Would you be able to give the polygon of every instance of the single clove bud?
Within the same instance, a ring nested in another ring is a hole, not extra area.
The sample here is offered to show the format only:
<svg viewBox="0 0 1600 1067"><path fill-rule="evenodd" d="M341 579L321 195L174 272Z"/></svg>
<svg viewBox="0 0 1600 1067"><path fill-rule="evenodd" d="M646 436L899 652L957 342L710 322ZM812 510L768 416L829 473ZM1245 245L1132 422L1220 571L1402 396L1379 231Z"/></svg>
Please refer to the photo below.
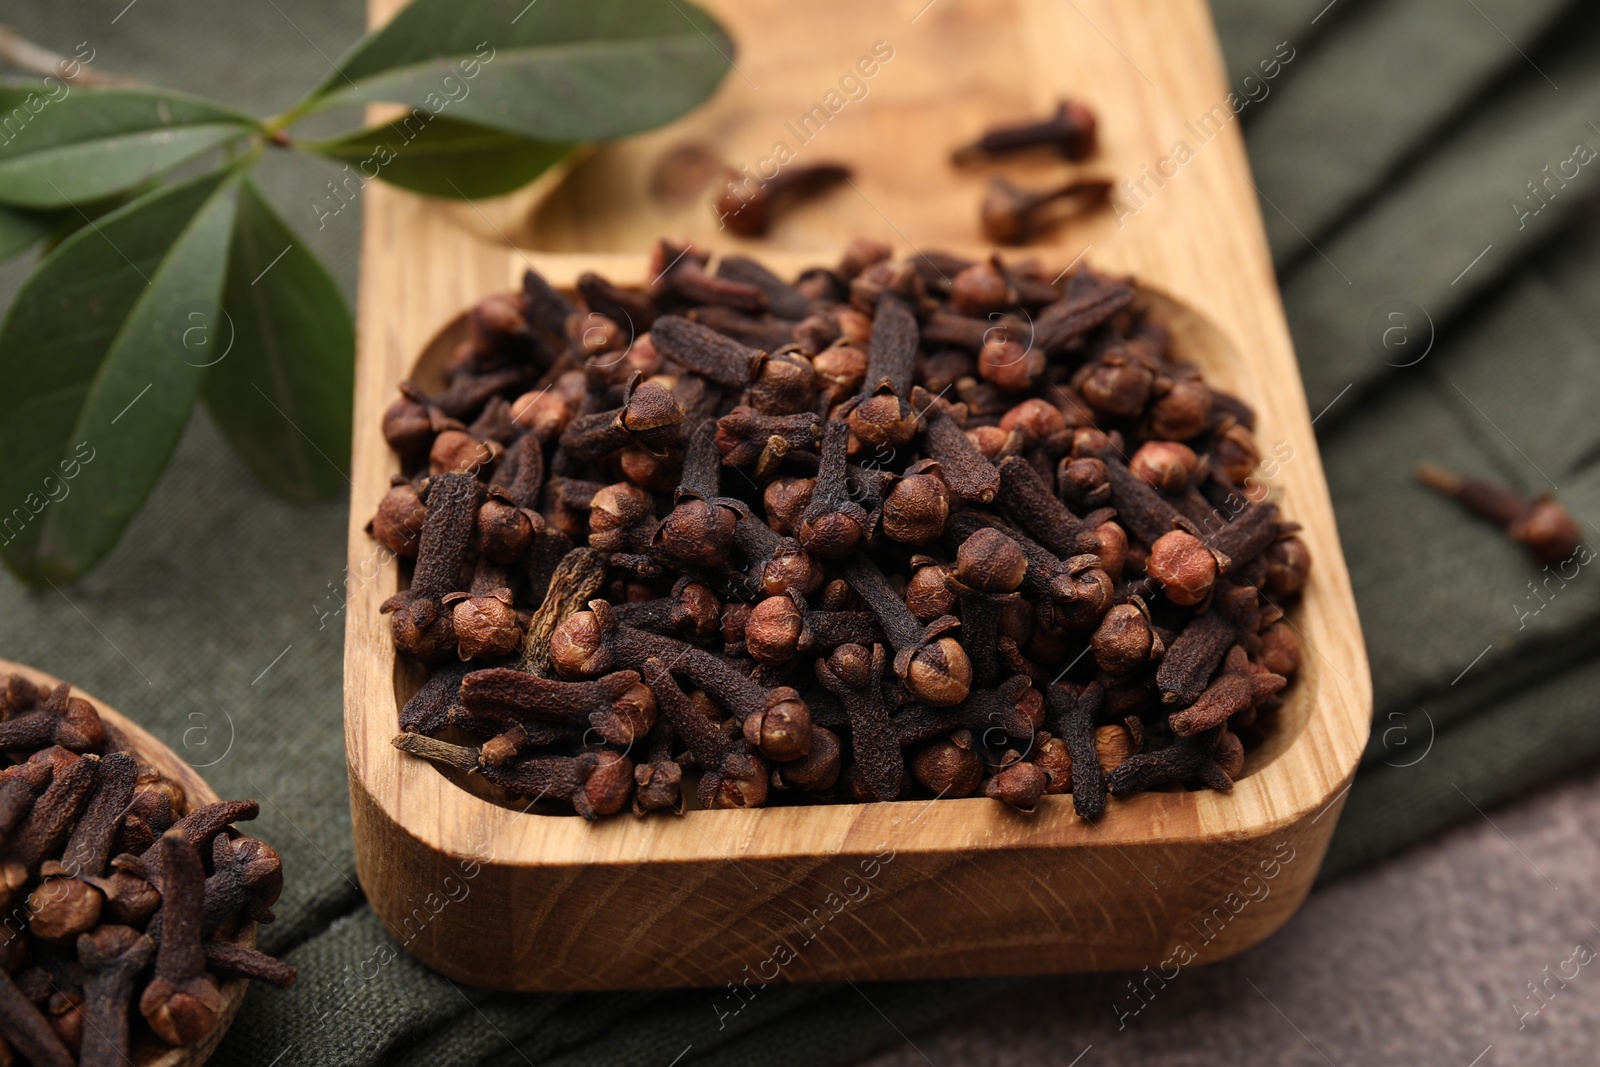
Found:
<svg viewBox="0 0 1600 1067"><path fill-rule="evenodd" d="M766 179L758 179L748 175L730 179L712 202L713 213L718 217L719 228L726 227L741 237L761 237L768 232L776 215L787 206L815 196L835 185L849 180L851 172L848 167L836 164L816 164L804 166L791 166Z"/></svg>
<svg viewBox="0 0 1600 1067"><path fill-rule="evenodd" d="M50 1025L44 1014L20 991L11 975L0 969L0 1031L7 1042L37 1067L74 1067L74 1059Z"/></svg>
<svg viewBox="0 0 1600 1067"><path fill-rule="evenodd" d="M941 474L941 468L936 460L923 459L909 466L902 477L895 481L882 505L881 523L883 534L889 539L903 544L924 545L938 539L944 530L950 508L950 491Z"/></svg>
<svg viewBox="0 0 1600 1067"><path fill-rule="evenodd" d="M912 401L925 418L923 442L929 457L938 462L940 476L947 486L952 497L964 504L987 504L995 499L1001 484L1001 472L974 444L964 431L957 417L961 412L943 400L926 396L920 389Z"/></svg>
<svg viewBox="0 0 1600 1067"><path fill-rule="evenodd" d="M827 659L818 659L814 668L818 680L844 704L850 723L859 782L871 799L889 801L899 798L906 769L901 750L884 704L881 681L887 664L887 655L882 645L845 644L835 649Z"/></svg>
<svg viewBox="0 0 1600 1067"><path fill-rule="evenodd" d="M296 968L248 947L217 941L208 941L204 947L207 968L213 973L224 978L230 977L264 981L279 989L285 989L294 984L298 975Z"/></svg>
<svg viewBox="0 0 1600 1067"><path fill-rule="evenodd" d="M1192 735L1221 725L1235 715L1252 709L1284 687L1286 679L1249 660L1243 647L1235 646L1227 656L1222 672L1189 706L1171 714L1168 721L1174 733L1180 736Z"/></svg>
<svg viewBox="0 0 1600 1067"><path fill-rule="evenodd" d="M895 650L893 669L914 698L935 707L954 705L966 699L972 680L971 662L960 643L946 634L959 625L959 620L946 615L923 627L888 585L881 572L870 560L855 557L844 561L841 568L850 585L865 601Z"/></svg>
<svg viewBox="0 0 1600 1067"><path fill-rule="evenodd" d="M674 679L663 660L653 657L644 663L643 677L656 696L664 716L685 743L697 764L706 769L698 788L700 803L706 808L732 808L761 807L767 802L769 783L767 764L751 751L741 734L736 740L721 732L696 708Z"/></svg>
<svg viewBox="0 0 1600 1067"><path fill-rule="evenodd" d="M85 987L86 1014L83 1042L79 1055L79 1067L112 1067L129 1062L129 1012L137 978L155 955L155 946L149 938L129 926L105 925L79 935L76 942L77 957L86 974Z"/></svg>
<svg viewBox="0 0 1600 1067"><path fill-rule="evenodd" d="M811 301L797 288L784 280L754 258L737 255L726 255L719 258L716 271L717 277L755 287L767 297L767 309L780 319L796 321L805 319L811 313Z"/></svg>
<svg viewBox="0 0 1600 1067"><path fill-rule="evenodd" d="M1075 179L1055 189L1040 191L1027 191L1002 178L992 178L980 208L980 224L986 238L999 244L1008 245L1025 244L1058 219L1045 219L1045 208L1060 201L1077 200L1082 202L1077 211L1082 212L1092 210L1105 202L1113 183L1105 179Z"/></svg>
<svg viewBox="0 0 1600 1067"><path fill-rule="evenodd" d="M622 405L616 409L575 417L561 433L560 445L574 460L598 459L634 445L657 451L679 444L684 413L668 390L635 374L625 388Z"/></svg>
<svg viewBox="0 0 1600 1067"><path fill-rule="evenodd" d="M960 598L964 645L971 663L973 686L986 688L995 683L999 667L998 645L1001 614L1020 599L1019 589L1028 568L1028 561L1021 548L1000 530L988 527L976 531L963 541L958 551L955 570L946 579L948 588Z"/></svg>
<svg viewBox="0 0 1600 1067"><path fill-rule="evenodd" d="M1069 753L1074 808L1081 817L1094 822L1104 814L1107 787L1099 761L1093 725L1104 700L1104 689L1097 680L1084 688L1061 682L1052 684L1046 692L1051 731L1065 741Z"/></svg>
<svg viewBox="0 0 1600 1067"><path fill-rule="evenodd" d="M930 743L913 754L910 761L911 774L920 784L940 797L958 798L973 795L983 781L983 761L974 748L974 743L970 730L958 729L945 738Z"/></svg>
<svg viewBox="0 0 1600 1067"><path fill-rule="evenodd" d="M809 503L802 516L798 531L798 539L802 547L818 559L838 560L856 550L869 531L868 515L863 507L850 497L847 475L847 450L850 428L846 422L830 421L824 427L819 470Z"/></svg>
<svg viewBox="0 0 1600 1067"><path fill-rule="evenodd" d="M162 923L154 977L140 998L140 1012L159 1037L171 1045L187 1045L206 1037L217 1026L222 1006L221 995L214 978L206 972L203 944L204 872L198 852L177 826L163 835L156 847L161 873Z"/></svg>
<svg viewBox="0 0 1600 1067"><path fill-rule="evenodd" d="M810 610L803 595L795 591L767 597L754 606L744 627L744 642L751 657L761 664L776 666L787 662L799 652L825 652L841 645L870 643L878 635L874 620L870 613L818 611Z"/></svg>
<svg viewBox="0 0 1600 1067"><path fill-rule="evenodd" d="M1502 486L1479 479L1459 477L1431 463L1422 463L1417 469L1416 478L1423 484L1454 499L1470 512L1499 526L1513 540L1527 547L1540 563L1553 564L1567 559L1581 543L1581 531L1566 508L1548 494L1529 500Z"/></svg>
<svg viewBox="0 0 1600 1067"><path fill-rule="evenodd" d="M461 687L460 702L480 723L491 719L505 726L532 721L559 723L582 730L592 728L605 743L625 747L643 739L655 725L657 709L652 694L641 682L636 670L617 671L592 681L561 682L506 668L490 668L466 674Z"/></svg>
<svg viewBox="0 0 1600 1067"><path fill-rule="evenodd" d="M621 810L629 802L634 785L632 760L614 751L585 752L575 757L523 757L497 765L485 761L479 748L450 744L416 734L400 734L391 740L395 747L410 754L461 770L480 773L485 780L514 794L536 800L547 799L566 803L589 821Z"/></svg>
<svg viewBox="0 0 1600 1067"><path fill-rule="evenodd" d="M1084 105L1075 101L1061 101L1054 113L1045 120L992 128L976 141L952 152L952 163L959 166L1036 147L1051 147L1068 160L1079 161L1091 154L1095 146L1097 124L1094 112Z"/></svg>
<svg viewBox="0 0 1600 1067"><path fill-rule="evenodd" d="M822 435L822 422L816 414L811 412L780 416L767 415L747 406L740 406L718 420L715 440L726 466L738 468L752 467L761 458L770 440L779 439L787 449L810 450L819 445Z"/></svg>

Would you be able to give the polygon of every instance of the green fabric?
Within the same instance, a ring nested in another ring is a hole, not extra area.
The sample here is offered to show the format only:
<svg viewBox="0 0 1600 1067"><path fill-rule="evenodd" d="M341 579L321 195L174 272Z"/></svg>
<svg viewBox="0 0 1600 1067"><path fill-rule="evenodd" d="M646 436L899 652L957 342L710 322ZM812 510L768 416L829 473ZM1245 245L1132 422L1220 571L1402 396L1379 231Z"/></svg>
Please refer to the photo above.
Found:
<svg viewBox="0 0 1600 1067"><path fill-rule="evenodd" d="M1321 441L1368 642L1377 702L1373 739L1324 869L1327 878L1373 860L1600 756L1600 717L1593 713L1600 579L1589 569L1533 600L1539 570L1499 536L1413 484L1410 471L1422 457L1538 491L1554 485L1588 530L1599 516L1600 262L1590 204L1600 168L1589 164L1522 228L1509 204L1581 143L1600 145L1600 73L1592 62L1600 27L1576 0L1487 0L1443 6L1418 0L1215 0L1233 84L1287 40L1297 55L1244 117L1266 223L1307 384ZM1012 987L1002 980L769 988L721 1027L713 991L517 996L469 990L423 969L398 950L364 905L354 875L342 747L340 696L344 503L293 509L266 496L202 415L193 422L163 482L106 565L78 586L36 595L0 578L0 653L67 677L130 713L196 764L223 794L261 798L258 831L282 851L290 878L264 945L302 967L301 983L287 993L255 989L214 1062L232 1067L298 1064L808 1064L849 1062ZM122 13L30 0L9 5L5 18L26 36L65 53L87 39L105 70L215 97L256 113L289 105L362 31L360 3L290 0L198 11L180 0L142 0ZM273 161L263 183L280 208L352 292L359 219L347 211L318 231L309 205L334 169ZM1413 301L1430 315L1437 335L1427 358L1405 369L1386 365L1364 340L1375 307L1394 297ZM24 267L0 266L0 297L10 299Z"/></svg>

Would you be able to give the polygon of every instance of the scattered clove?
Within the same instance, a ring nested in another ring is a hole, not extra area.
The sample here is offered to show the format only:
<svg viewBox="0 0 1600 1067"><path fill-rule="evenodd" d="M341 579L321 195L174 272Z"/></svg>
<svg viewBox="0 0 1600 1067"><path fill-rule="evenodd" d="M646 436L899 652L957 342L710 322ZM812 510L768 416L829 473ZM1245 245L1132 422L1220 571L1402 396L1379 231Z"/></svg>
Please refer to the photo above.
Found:
<svg viewBox="0 0 1600 1067"><path fill-rule="evenodd" d="M1036 147L1052 148L1068 160L1079 161L1091 154L1095 149L1096 121L1094 113L1083 104L1073 101L1061 101L1053 114L1044 120L994 128L986 132L976 141L955 151L952 155L952 163L963 165Z"/></svg>
<svg viewBox="0 0 1600 1067"><path fill-rule="evenodd" d="M1060 219L1056 217L1047 218L1045 209L1053 204L1064 201L1079 201L1078 212L1092 210L1105 202L1112 185L1108 179L1075 179L1057 188L1041 191L1026 191L1002 178L992 178L980 207L980 224L986 239L1002 245L1019 245L1027 243Z"/></svg>
<svg viewBox="0 0 1600 1067"><path fill-rule="evenodd" d="M786 206L818 195L830 187L849 180L850 168L834 163L786 167L771 178L760 179L747 175L729 179L711 204L720 226L725 227L742 237L761 237L768 232L777 213Z"/></svg>
<svg viewBox="0 0 1600 1067"><path fill-rule="evenodd" d="M1582 536L1580 528L1565 507L1547 493L1530 501L1509 489L1481 479L1459 477L1431 463L1419 464L1416 475L1419 482L1455 500L1470 512L1499 526L1513 540L1525 546L1538 562L1545 564L1559 563L1571 556L1580 544Z"/></svg>

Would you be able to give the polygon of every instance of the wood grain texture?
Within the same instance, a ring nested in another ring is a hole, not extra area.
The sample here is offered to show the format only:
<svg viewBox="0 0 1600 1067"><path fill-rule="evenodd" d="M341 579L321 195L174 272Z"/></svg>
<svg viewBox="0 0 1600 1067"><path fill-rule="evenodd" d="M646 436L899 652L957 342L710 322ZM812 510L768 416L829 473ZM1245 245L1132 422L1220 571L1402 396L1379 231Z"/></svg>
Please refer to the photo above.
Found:
<svg viewBox="0 0 1600 1067"><path fill-rule="evenodd" d="M1366 656L1325 482L1268 255L1237 123L1214 120L1204 141L1188 126L1227 102L1220 58L1204 0L1020 0L1007 6L939 0L915 19L927 0L879 5L710 2L740 44L739 65L707 108L665 130L595 153L546 201L516 195L485 205L443 205L375 185L368 189L360 302L346 654L346 736L359 874L377 914L410 952L452 978L484 987L555 990L1104 970L1223 958L1260 941L1285 921L1309 890L1367 735L1372 703ZM1084 166L1034 159L1004 173L1037 186L1080 172L1139 179L1184 140L1192 156L1119 223L1109 211L1072 224L1025 252L1063 268L1082 253L1099 269L1136 273L1175 329L1177 350L1259 410L1258 441L1293 450L1270 483L1287 516L1301 524L1315 563L1303 601L1290 615L1305 649L1275 740L1254 754L1233 793L1156 793L1117 803L1097 826L1076 818L1069 797L1050 797L1028 818L984 799L728 811L600 822L520 813L465 793L433 767L393 750L398 694L416 683L396 658L380 603L398 588L399 572L362 530L397 467L379 432L381 415L433 336L478 297L515 286L528 265L563 285L590 268L621 281L645 281L642 251L660 233L689 237L716 251L751 251L783 270L834 258L848 237L867 233L900 248L982 252L975 208L989 170L954 172L944 156L990 123L1043 111L1063 95L1084 100L1100 114L1102 151ZM703 196L674 214L645 202L650 166L671 145L700 140L745 161L826 92L879 39L896 53L800 160L849 159L857 184L803 209L761 243L720 236ZM392 13L392 0L371 0L375 20Z"/></svg>
<svg viewBox="0 0 1600 1067"><path fill-rule="evenodd" d="M110 735L108 750L128 751L141 763L156 767L164 776L180 785L185 793L185 814L195 808L218 802L220 798L196 771L153 736L108 705L74 685L72 695L89 701L103 719ZM135 1025L133 1046L130 1050L135 1067L194 1067L205 1062L223 1038L242 1004L248 985L248 980L235 978L221 982L222 1005L217 1028L207 1038L193 1045L172 1048ZM62 680L28 666L0 659L0 675L20 674L44 689L54 689ZM253 948L256 943L256 925L248 922L240 931L234 943Z"/></svg>

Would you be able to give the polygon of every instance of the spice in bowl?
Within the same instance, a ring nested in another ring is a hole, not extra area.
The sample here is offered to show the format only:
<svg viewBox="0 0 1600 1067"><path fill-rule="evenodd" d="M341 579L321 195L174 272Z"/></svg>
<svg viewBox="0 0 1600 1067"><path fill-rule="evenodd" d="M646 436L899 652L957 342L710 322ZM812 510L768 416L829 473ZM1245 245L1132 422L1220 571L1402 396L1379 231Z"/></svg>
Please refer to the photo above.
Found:
<svg viewBox="0 0 1600 1067"><path fill-rule="evenodd" d="M47 692L16 674L0 677L0 749L10 760L0 774L0 902L10 914L0 937L0 1050L39 1066L130 1064L130 1042L145 1032L174 1047L206 1041L223 1023L224 981L257 978L281 988L295 981L295 969L243 943L254 924L269 922L283 883L281 861L272 846L239 833L232 824L257 816L255 800L192 805L183 786L125 749L93 705L64 683Z"/></svg>
<svg viewBox="0 0 1600 1067"><path fill-rule="evenodd" d="M382 426L401 466L368 529L410 572L386 605L399 654L431 672L400 712L399 749L477 776L509 798L534 798L586 816L683 810L687 793L706 809L984 795L1021 812L1066 792L1083 818L1100 818L1111 798L1176 787L1230 790L1250 748L1267 736L1300 653L1285 613L1308 580L1309 553L1273 501L1240 489L1260 461L1251 409L1175 358L1170 335L1130 281L1080 269L1056 277L1036 265L931 254L896 262L882 244L857 240L838 263L785 280L754 261L659 243L644 291L585 275L574 300L529 271L522 292L481 301L437 391L406 382Z"/></svg>

